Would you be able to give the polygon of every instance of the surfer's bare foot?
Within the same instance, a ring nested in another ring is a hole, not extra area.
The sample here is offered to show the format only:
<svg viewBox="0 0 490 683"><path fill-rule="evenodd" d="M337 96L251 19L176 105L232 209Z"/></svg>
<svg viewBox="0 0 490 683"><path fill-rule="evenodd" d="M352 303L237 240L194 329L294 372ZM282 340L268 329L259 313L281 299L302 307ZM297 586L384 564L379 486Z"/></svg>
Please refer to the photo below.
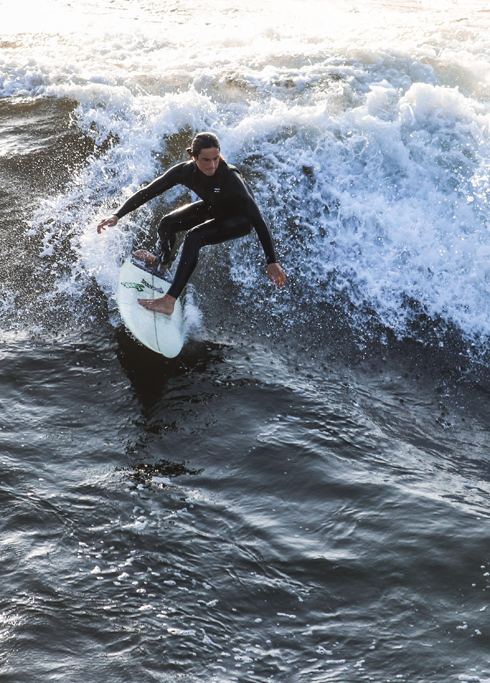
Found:
<svg viewBox="0 0 490 683"><path fill-rule="evenodd" d="M161 313L168 315L172 314L174 310L176 299L167 294L162 297L155 299L138 299L138 303L147 309L153 311Z"/></svg>
<svg viewBox="0 0 490 683"><path fill-rule="evenodd" d="M156 267L160 270L165 270L169 267L161 264L160 266L158 258L150 252L146 250L138 250L133 252L132 251L132 256L136 259L144 263L149 266Z"/></svg>

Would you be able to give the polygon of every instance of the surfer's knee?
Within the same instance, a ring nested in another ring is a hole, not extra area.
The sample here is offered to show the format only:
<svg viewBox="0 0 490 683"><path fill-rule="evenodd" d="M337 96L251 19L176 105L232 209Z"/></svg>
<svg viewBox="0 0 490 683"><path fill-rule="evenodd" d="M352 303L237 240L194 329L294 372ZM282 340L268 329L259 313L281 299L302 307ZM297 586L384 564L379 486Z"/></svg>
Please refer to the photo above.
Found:
<svg viewBox="0 0 490 683"><path fill-rule="evenodd" d="M168 214L163 217L160 222L157 229L158 234L162 237L175 225L175 219L172 219L171 214Z"/></svg>

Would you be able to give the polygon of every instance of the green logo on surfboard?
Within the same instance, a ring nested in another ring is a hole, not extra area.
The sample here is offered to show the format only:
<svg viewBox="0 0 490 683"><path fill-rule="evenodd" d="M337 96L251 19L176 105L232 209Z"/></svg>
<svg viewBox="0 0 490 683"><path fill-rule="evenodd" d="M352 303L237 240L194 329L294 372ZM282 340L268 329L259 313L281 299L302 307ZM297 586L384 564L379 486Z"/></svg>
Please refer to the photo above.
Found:
<svg viewBox="0 0 490 683"><path fill-rule="evenodd" d="M144 291L144 285L139 283L129 282L122 282L121 285L127 288L133 288L140 292Z"/></svg>
<svg viewBox="0 0 490 683"><path fill-rule="evenodd" d="M149 283L143 278L141 283L129 282L121 282L121 285L127 288L133 288L140 292L144 291L145 287L162 294L164 293L164 290Z"/></svg>

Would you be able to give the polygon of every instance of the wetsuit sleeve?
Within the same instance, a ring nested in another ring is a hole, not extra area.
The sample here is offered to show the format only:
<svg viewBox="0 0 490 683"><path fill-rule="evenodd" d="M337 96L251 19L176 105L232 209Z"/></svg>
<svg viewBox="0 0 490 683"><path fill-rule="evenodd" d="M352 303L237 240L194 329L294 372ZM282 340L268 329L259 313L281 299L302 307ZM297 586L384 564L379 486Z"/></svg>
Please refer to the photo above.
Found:
<svg viewBox="0 0 490 683"><path fill-rule="evenodd" d="M250 193L241 176L238 173L232 172L227 183L227 192L241 207L245 216L249 219L256 231L263 248L268 264L277 262L273 241L270 232L254 199Z"/></svg>
<svg viewBox="0 0 490 683"><path fill-rule="evenodd" d="M121 218L132 211L138 208L142 205L178 184L182 183L186 175L186 168L187 164L185 162L175 166L170 169L163 175L156 179L148 185L135 193L124 202L116 211L115 215Z"/></svg>

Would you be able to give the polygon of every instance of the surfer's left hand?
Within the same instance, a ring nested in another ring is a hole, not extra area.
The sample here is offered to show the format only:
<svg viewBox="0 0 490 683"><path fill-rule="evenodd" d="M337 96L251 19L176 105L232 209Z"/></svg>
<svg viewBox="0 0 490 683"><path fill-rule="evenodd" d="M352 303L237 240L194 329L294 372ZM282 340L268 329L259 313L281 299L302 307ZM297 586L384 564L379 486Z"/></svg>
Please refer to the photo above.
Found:
<svg viewBox="0 0 490 683"><path fill-rule="evenodd" d="M284 286L286 281L286 275L282 267L277 263L272 263L267 266L268 278L274 283L279 286Z"/></svg>

